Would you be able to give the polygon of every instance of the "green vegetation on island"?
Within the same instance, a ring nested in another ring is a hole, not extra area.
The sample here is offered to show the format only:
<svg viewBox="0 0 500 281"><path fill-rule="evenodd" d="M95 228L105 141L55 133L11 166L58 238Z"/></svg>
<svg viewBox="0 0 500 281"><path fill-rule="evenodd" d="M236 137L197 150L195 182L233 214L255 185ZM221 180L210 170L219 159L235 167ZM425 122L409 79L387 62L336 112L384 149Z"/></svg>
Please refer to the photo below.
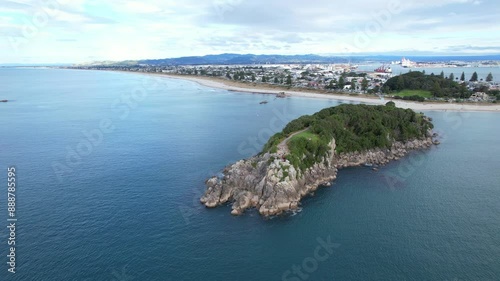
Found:
<svg viewBox="0 0 500 281"><path fill-rule="evenodd" d="M331 140L335 139L337 153L365 151L374 148L390 148L394 141L405 141L425 138L428 130L433 128L432 123L422 114L417 113L412 110L397 108L392 101L385 105L375 106L362 104L356 105L346 104L324 109L312 115L306 115L294 120L287 124L283 131L272 136L264 147L263 152L269 152L274 153L278 151L278 145L291 136L287 143L289 154L284 156L295 167L303 171L321 161L330 149Z"/></svg>

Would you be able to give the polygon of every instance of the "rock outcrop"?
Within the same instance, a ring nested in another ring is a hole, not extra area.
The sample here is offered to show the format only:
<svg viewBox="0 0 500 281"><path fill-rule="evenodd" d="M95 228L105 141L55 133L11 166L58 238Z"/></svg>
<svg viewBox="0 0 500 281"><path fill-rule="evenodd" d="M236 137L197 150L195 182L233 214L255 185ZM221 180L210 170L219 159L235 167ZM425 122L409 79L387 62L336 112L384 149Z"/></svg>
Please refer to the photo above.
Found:
<svg viewBox="0 0 500 281"><path fill-rule="evenodd" d="M396 160L404 156L410 151L429 147L433 144L432 133L428 132L426 139L403 142L393 142L391 149L372 149L368 151L336 154L335 149L335 139L330 144L330 150L323 159L303 172L297 169L287 160L284 151L279 150L275 153L269 153L261 154L245 160L241 160L236 163L225 168L221 177L212 177L206 181L207 190L200 200L205 206L212 208L224 204L232 202L232 215L240 215L248 208L256 208L262 216L272 216L281 214L298 208L303 197L315 191L321 185L327 185L336 179L338 169L361 165L368 163L379 165L383 165L392 160Z"/></svg>

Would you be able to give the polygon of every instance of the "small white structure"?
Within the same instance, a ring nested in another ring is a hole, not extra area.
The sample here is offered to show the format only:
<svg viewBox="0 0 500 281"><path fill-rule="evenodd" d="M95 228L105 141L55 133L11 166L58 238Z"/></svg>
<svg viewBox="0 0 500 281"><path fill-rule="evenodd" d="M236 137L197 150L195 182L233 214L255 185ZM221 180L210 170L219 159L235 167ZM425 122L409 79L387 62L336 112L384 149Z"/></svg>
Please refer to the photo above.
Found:
<svg viewBox="0 0 500 281"><path fill-rule="evenodd" d="M403 57L401 61L401 66L405 68L410 68L416 65L415 64L415 63L410 60Z"/></svg>
<svg viewBox="0 0 500 281"><path fill-rule="evenodd" d="M471 101L488 101L489 99L489 95L483 92L475 92L477 93L473 93L469 99Z"/></svg>

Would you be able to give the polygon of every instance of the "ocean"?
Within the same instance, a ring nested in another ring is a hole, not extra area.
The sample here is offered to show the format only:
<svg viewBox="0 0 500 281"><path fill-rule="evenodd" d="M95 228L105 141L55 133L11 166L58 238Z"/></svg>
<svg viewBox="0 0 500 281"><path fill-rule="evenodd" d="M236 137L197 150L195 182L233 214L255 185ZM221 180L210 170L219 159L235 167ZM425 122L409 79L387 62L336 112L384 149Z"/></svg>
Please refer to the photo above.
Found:
<svg viewBox="0 0 500 281"><path fill-rule="evenodd" d="M342 101L300 98L276 99L270 95L238 93L204 87L193 82L128 73L50 69L0 68L0 99L11 100L0 104L0 187L0 251L1 255L0 280L41 280L45 281L92 280L369 280L500 280L500 114L491 112L426 112L434 121L436 131L440 133L441 145L417 152L381 168L378 172L362 167L341 170L332 186L323 188L304 200L300 212L265 220L253 210L239 217L230 216L230 205L208 210L199 203L206 179L220 172L224 166L257 153L272 133L280 130L292 119L338 104ZM16 167L16 274L8 272L9 239L7 203L7 168Z"/></svg>

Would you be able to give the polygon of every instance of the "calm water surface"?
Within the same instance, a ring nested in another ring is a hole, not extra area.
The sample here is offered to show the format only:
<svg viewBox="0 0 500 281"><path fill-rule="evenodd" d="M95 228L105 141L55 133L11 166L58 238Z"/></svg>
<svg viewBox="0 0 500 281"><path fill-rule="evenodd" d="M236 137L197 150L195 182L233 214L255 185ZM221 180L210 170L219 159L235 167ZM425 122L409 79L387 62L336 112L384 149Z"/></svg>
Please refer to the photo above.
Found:
<svg viewBox="0 0 500 281"><path fill-rule="evenodd" d="M44 69L5 69L0 69L0 98L13 101L0 104L0 170L4 188L0 193L0 225L5 225L0 234L0 280L282 280L284 273L291 280L406 280L500 280L500 113L476 113L428 112L442 138L442 144L423 152L417 152L376 172L363 168L343 169L333 187L323 189L304 201L302 212L265 221L253 210L240 217L230 216L230 206L209 210L197 203L206 178L219 172L225 165L249 156L259 150L272 132L280 129L290 120L340 103L336 101L299 98L275 99L271 96L244 94L207 88L191 82L123 73ZM6 171L11 164L18 168L17 274L7 273ZM323 262L312 259L320 240L329 240L336 245ZM302 276L292 273L294 265L302 267ZM269 100L267 105L259 105L261 100Z"/></svg>

